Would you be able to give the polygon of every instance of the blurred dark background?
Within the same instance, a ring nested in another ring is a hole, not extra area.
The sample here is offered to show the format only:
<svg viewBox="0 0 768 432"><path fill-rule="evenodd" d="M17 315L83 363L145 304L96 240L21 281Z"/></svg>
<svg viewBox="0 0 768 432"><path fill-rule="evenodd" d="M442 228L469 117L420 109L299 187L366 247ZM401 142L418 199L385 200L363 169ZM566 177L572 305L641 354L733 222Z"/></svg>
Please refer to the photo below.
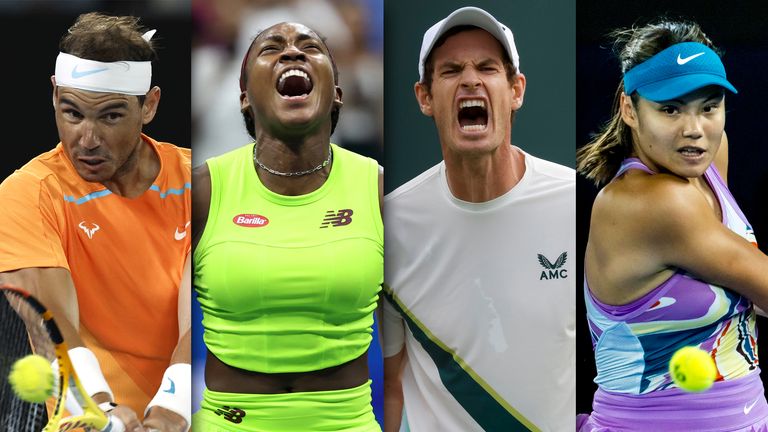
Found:
<svg viewBox="0 0 768 432"><path fill-rule="evenodd" d="M158 30L153 39L159 44L159 61L153 65L152 85L159 85L162 91L158 112L152 123L145 127L145 133L160 141L170 142L180 146L190 147L190 37L191 27L189 0L101 1L82 0L54 1L22 0L17 1L1 0L0 5L0 39L4 41L3 48L4 56L2 77L4 98L2 113L6 143L0 158L0 181L34 157L53 148L59 141L55 125L50 77L54 72L59 42L80 13L98 11L114 15L133 15L141 17L144 27Z"/></svg>
<svg viewBox="0 0 768 432"><path fill-rule="evenodd" d="M768 16L768 3L751 1L734 1L726 3L711 1L675 2L653 0L640 2L626 1L580 1L577 8L577 71L576 75L577 91L576 113L577 146L583 146L612 115L613 97L621 77L618 62L612 52L612 42L606 35L613 29L645 24L660 16L688 19L697 22L717 47L724 52L723 59L729 80L740 92L736 95L727 94L726 130L729 140L729 188L743 211L753 226L761 250L768 253L768 207L765 201L768 184L768 140L761 132L766 124L766 110L765 71L768 66L768 37L765 33L764 17ZM596 387L592 381L595 371L583 297L583 288L578 286L577 305L577 413L591 412L592 397ZM579 281L583 281L583 256L587 239L592 202L597 192L592 184L579 175L577 182L577 241ZM758 318L758 333L768 334L765 318ZM758 351L766 354L768 339L760 337Z"/></svg>

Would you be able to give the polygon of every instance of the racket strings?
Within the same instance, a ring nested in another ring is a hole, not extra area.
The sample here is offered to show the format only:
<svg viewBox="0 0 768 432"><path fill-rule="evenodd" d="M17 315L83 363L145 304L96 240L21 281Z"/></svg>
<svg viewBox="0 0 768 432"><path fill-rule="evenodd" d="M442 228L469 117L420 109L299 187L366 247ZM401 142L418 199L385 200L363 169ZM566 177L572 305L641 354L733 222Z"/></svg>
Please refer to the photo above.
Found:
<svg viewBox="0 0 768 432"><path fill-rule="evenodd" d="M52 362L57 358L55 351L55 345L46 326L46 321L39 311L34 308L24 297L14 291L4 290L3 291L9 304L15 311L25 326L28 337L29 344L31 345L33 353L44 357Z"/></svg>
<svg viewBox="0 0 768 432"><path fill-rule="evenodd" d="M14 362L20 358L32 353L28 331L28 327L24 319L16 312L17 308L12 306L11 302L18 303L20 299L10 292L3 290L6 295L0 295L0 377L7 377ZM0 379L0 431L38 432L46 425L48 418L45 404L37 404L26 402L16 397L7 379ZM47 349L41 339L43 350Z"/></svg>

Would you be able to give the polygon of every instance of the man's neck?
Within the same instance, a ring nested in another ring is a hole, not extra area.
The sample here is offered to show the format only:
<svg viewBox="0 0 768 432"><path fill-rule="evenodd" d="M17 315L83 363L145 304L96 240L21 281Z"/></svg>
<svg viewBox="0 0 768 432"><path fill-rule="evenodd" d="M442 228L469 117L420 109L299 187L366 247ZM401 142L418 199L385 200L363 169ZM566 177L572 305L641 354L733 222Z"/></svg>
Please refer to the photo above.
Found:
<svg viewBox="0 0 768 432"><path fill-rule="evenodd" d="M449 152L444 155L448 185L453 196L463 201L476 203L487 202L505 194L518 184L525 172L525 162L523 153L518 149L509 145L502 145L495 152L478 156L473 155L469 156Z"/></svg>
<svg viewBox="0 0 768 432"><path fill-rule="evenodd" d="M142 141L137 147L135 152L112 179L102 182L105 187L117 195L127 198L134 198L138 197L148 190L159 174L161 164L159 157L152 146L141 138L138 138Z"/></svg>

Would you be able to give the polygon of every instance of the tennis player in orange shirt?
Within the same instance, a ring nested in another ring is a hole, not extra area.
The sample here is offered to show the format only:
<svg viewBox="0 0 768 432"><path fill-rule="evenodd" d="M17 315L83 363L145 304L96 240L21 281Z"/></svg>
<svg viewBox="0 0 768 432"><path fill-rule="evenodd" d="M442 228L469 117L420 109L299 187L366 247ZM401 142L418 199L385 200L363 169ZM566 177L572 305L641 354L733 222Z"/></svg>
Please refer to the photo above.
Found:
<svg viewBox="0 0 768 432"><path fill-rule="evenodd" d="M151 39L155 30L145 32L135 17L114 17L91 12L80 16L62 39L52 82L55 118L60 140L55 148L33 159L0 183L0 281L25 288L47 305L63 328L75 368L87 391L102 408L122 420L128 431L186 431L190 425L190 281L189 276L190 150L154 140L141 132L154 117L160 100L161 88L151 85L152 62L157 56Z"/></svg>

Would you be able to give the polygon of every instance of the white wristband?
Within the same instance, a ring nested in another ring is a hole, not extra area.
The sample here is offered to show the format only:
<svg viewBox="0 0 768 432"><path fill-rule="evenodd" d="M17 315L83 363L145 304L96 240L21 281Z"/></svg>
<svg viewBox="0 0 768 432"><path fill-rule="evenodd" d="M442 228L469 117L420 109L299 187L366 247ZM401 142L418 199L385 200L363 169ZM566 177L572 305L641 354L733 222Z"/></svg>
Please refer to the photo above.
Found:
<svg viewBox="0 0 768 432"><path fill-rule="evenodd" d="M146 408L144 415L146 416L152 407L157 406L165 408L182 416L187 422L187 427L191 426L191 365L186 363L176 363L167 368L164 374L160 387L155 395Z"/></svg>
<svg viewBox="0 0 768 432"><path fill-rule="evenodd" d="M97 393L104 392L110 396L110 400L114 400L114 395L101 371L99 363L95 355L90 349L83 347L75 347L68 351L73 367L87 395L92 396Z"/></svg>

